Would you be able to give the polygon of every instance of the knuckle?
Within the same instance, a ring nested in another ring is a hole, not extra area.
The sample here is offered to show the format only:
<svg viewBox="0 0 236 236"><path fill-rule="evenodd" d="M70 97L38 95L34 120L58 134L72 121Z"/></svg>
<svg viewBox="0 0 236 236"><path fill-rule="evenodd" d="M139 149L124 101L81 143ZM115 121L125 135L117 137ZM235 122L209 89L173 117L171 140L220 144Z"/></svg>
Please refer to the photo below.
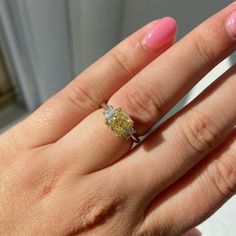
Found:
<svg viewBox="0 0 236 236"><path fill-rule="evenodd" d="M52 172L46 170L50 170L48 163L37 157L32 163L32 153L35 157L38 155L30 151L20 153L18 155L18 159L16 160L9 166L4 170L4 174L0 185L5 186L5 190L6 190L4 195L10 199L14 200L16 198L24 196L26 198L28 198L28 202L23 203L26 207L33 202L37 202L41 200L45 197L49 195L54 188L55 178L53 174L47 174Z"/></svg>
<svg viewBox="0 0 236 236"><path fill-rule="evenodd" d="M198 153L199 154L205 154L209 152L216 144L222 135L222 132L216 123L211 117L204 113L194 110L192 110L189 114L185 115L184 119L180 121L182 133L185 142L193 151Z"/></svg>
<svg viewBox="0 0 236 236"><path fill-rule="evenodd" d="M212 180L215 187L221 195L227 199L228 198L236 193L236 167L235 163L231 163L226 161L222 159L216 159L215 162L214 168L212 176ZM235 154L233 154L234 156L234 160L236 160L235 158Z"/></svg>
<svg viewBox="0 0 236 236"><path fill-rule="evenodd" d="M75 213L71 215L72 219L70 219L68 223L70 235L75 235L86 232L95 228L99 225L101 225L108 220L112 220L111 218L120 213L123 203L123 198L116 193L108 186L104 187L103 183L94 185L94 181L98 182L92 177L90 180L94 189L88 190L86 185L80 185L79 198L79 203L75 209L71 210ZM115 231L118 226L113 225ZM109 180L104 180L107 182ZM73 223L71 226L71 221Z"/></svg>
<svg viewBox="0 0 236 236"><path fill-rule="evenodd" d="M135 74L134 70L132 68L135 66L132 66L132 63L130 57L127 56L126 53L123 52L117 49L115 51L115 49L111 51L110 50L110 55L112 59L113 61L114 59L114 64L117 68L118 66L118 70L121 71L125 72L128 76L133 77Z"/></svg>
<svg viewBox="0 0 236 236"><path fill-rule="evenodd" d="M34 196L37 200L41 200L49 195L55 188L56 183L58 180L58 174L51 169L51 165L45 159L39 158L35 161L33 165L32 164L31 156L32 154L30 151L29 153L25 153L22 159L21 163L16 163L19 170L19 172L23 173L18 179L19 182L19 186L23 186L27 189L31 189L32 193L34 193ZM34 153L35 157L36 156L40 155L38 153Z"/></svg>
<svg viewBox="0 0 236 236"><path fill-rule="evenodd" d="M132 86L129 90L125 90L125 95L124 93L126 109L131 116L135 119L136 123L142 126L150 126L150 124L154 124L158 118L159 119L163 114L162 107L164 107L165 103L163 99L161 99L161 95L162 94L157 91L153 92L151 88L137 83L133 88Z"/></svg>
<svg viewBox="0 0 236 236"><path fill-rule="evenodd" d="M96 87L89 84L80 80L75 80L69 87L65 93L64 93L67 100L71 103L78 107L79 109L84 110L88 109L88 107L92 109L97 109L102 101L103 101L103 95L101 91Z"/></svg>
<svg viewBox="0 0 236 236"><path fill-rule="evenodd" d="M214 36L215 37L213 33L208 31L209 32L204 31L206 30L202 28L199 28L197 32L193 35L192 40L194 46L196 51L196 55L200 57L199 58L205 62L215 63L215 62L217 59L217 55L216 51L214 47L212 47L212 40L214 40Z"/></svg>
<svg viewBox="0 0 236 236"><path fill-rule="evenodd" d="M99 199L96 197L92 197L94 198L88 198L83 204L83 205L80 210L81 214L79 225L80 225L80 230L84 230L93 227L98 224L101 220L105 218L109 218L116 210L116 209L119 205L120 204L116 201L111 199Z"/></svg>

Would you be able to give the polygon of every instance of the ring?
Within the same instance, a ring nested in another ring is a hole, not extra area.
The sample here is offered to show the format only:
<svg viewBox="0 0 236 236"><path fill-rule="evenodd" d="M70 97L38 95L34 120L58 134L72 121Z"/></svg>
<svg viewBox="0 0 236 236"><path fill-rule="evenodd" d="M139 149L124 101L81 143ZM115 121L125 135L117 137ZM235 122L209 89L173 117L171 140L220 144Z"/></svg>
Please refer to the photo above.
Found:
<svg viewBox="0 0 236 236"><path fill-rule="evenodd" d="M113 106L109 105L107 105L104 101L101 105L101 107L105 110L103 113L105 120L105 124L109 127L110 127L113 132L118 136L122 136L126 139L128 140L130 138L136 143L138 143L140 141L138 137L135 135L136 131L134 128L134 122L129 116L126 112L122 111L121 108L114 108Z"/></svg>

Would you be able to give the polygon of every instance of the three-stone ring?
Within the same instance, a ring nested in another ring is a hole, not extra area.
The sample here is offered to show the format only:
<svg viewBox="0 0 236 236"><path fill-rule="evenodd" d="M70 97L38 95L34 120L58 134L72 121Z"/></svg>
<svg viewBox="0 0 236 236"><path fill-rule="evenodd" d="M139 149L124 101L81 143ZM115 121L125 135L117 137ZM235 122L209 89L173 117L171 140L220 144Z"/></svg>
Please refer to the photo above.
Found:
<svg viewBox="0 0 236 236"><path fill-rule="evenodd" d="M138 143L140 141L138 137L135 135L136 131L134 128L134 122L129 116L129 115L120 108L114 108L113 106L109 105L107 105L104 101L101 105L101 107L105 110L103 113L105 120L105 124L109 127L110 127L113 132L118 136L122 136L126 139L128 140L130 137L134 142Z"/></svg>

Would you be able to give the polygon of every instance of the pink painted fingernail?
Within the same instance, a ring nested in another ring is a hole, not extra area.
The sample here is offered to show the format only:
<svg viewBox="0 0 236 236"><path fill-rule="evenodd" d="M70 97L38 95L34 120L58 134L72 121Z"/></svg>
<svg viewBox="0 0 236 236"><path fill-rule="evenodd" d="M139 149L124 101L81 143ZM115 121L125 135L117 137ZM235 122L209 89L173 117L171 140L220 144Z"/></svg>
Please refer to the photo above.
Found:
<svg viewBox="0 0 236 236"><path fill-rule="evenodd" d="M226 27L228 32L231 38L232 37L234 39L236 39L236 11L232 13L228 18L226 23Z"/></svg>
<svg viewBox="0 0 236 236"><path fill-rule="evenodd" d="M164 17L154 24L154 25L147 33L144 38L142 43L144 47L148 49L148 50L155 51L159 49L168 43L169 43L174 40L176 33L177 29L177 25L175 20L173 18L169 17Z"/></svg>

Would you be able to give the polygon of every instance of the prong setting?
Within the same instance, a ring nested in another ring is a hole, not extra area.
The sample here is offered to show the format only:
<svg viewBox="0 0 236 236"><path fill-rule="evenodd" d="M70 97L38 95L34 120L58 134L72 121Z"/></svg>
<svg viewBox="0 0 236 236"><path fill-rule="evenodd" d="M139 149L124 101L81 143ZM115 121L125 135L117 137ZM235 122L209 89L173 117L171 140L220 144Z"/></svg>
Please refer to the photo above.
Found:
<svg viewBox="0 0 236 236"><path fill-rule="evenodd" d="M114 108L113 106L109 105L108 105L103 113L105 119L105 123L107 126L111 128L111 130L115 132L117 136L122 136L126 139L128 139L132 136L133 136L136 131L135 132L134 126L134 122L129 116L126 112L122 111L121 108Z"/></svg>

